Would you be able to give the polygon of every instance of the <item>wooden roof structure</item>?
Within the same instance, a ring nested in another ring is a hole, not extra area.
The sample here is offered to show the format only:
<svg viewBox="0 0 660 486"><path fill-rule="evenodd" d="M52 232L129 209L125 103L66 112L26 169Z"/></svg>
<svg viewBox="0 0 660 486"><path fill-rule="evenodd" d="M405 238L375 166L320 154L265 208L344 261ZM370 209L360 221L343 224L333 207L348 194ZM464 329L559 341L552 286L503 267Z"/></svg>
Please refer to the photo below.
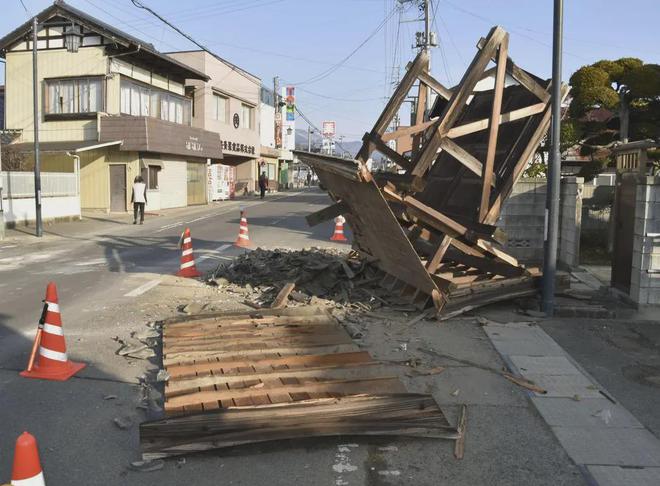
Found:
<svg viewBox="0 0 660 486"><path fill-rule="evenodd" d="M450 90L430 75L427 54L422 50L412 63L370 132L364 135L363 144L354 161L297 151L296 155L314 169L336 204L307 218L311 225L340 214L345 216L354 233L354 246L390 277L383 282L408 294L417 302L430 298L438 310L449 314L509 296L533 294L539 275L538 269L527 269L499 247L504 235L495 226L503 204L548 130L551 116L549 84L518 67L508 56L509 34L500 27L493 27L487 36L479 41L475 57L458 85ZM390 132L386 131L406 98L416 86L418 91L414 125ZM400 167L399 173L371 173L366 166L373 152L380 152ZM412 152L407 156L390 147L389 141L412 138ZM433 107L428 113L425 109L429 89L438 94ZM488 81L492 79L492 89L474 89ZM562 86L562 98L568 94L568 87Z"/></svg>

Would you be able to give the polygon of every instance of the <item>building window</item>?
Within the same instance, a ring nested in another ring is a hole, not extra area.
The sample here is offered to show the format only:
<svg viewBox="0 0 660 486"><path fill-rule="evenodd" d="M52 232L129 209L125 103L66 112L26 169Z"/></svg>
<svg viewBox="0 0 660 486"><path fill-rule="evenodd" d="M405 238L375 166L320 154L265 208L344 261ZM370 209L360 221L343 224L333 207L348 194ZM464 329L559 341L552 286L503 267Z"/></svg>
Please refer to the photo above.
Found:
<svg viewBox="0 0 660 486"><path fill-rule="evenodd" d="M161 168L158 166L150 165L147 167L141 169L141 175L146 185L148 190L159 190L158 181L158 175Z"/></svg>
<svg viewBox="0 0 660 486"><path fill-rule="evenodd" d="M192 109L190 99L161 90L122 79L121 85L120 108L121 113L134 116L149 116L176 123L190 125L191 121Z"/></svg>
<svg viewBox="0 0 660 486"><path fill-rule="evenodd" d="M214 119L219 121L223 123L227 123L227 117L228 101L226 97L219 95L214 93L213 97L214 107Z"/></svg>
<svg viewBox="0 0 660 486"><path fill-rule="evenodd" d="M253 114L254 108L246 104L242 104L242 113L241 120L244 128L249 129L253 129L253 125L254 121L253 118Z"/></svg>
<svg viewBox="0 0 660 486"><path fill-rule="evenodd" d="M46 80L45 114L46 118L73 118L94 116L95 113L103 110L103 87L101 78L91 78L76 78L68 79Z"/></svg>

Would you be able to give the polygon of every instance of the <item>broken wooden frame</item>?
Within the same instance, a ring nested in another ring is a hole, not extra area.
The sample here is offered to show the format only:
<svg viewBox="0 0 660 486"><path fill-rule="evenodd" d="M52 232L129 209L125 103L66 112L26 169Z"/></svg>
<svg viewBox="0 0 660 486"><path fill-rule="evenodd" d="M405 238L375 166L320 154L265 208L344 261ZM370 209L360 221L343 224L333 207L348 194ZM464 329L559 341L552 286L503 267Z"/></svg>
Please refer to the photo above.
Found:
<svg viewBox="0 0 660 486"><path fill-rule="evenodd" d="M377 361L356 345L328 311L316 306L283 309L216 313L168 320L163 323L163 364L170 377L165 388L165 419L143 423L140 427L140 441L145 460L244 444L316 436L357 435L408 436L458 440L462 436L447 420L431 395L408 393L394 370Z"/></svg>
<svg viewBox="0 0 660 486"><path fill-rule="evenodd" d="M423 50L414 60L370 132L364 135L363 144L354 161L297 151L296 155L305 163L313 167L336 204L310 216L307 220L313 225L342 212L353 231L355 248L388 274L383 283L419 302L431 299L438 310L452 313L459 309L471 308L480 300L484 302L535 293L539 275L538 270L526 268L500 248L502 234L495 226L503 204L548 130L551 115L549 84L519 68L508 56L509 35L501 27L495 27L477 45L478 51L460 83L454 88L446 88L428 73L428 57ZM418 91L414 125L386 132L416 82ZM371 173L366 166L373 152L380 152L400 167L399 173ZM412 138L412 151L408 154L399 153L387 144L405 137ZM437 94L433 108L425 114L427 88ZM484 89L477 84L488 84L492 78L492 87ZM566 96L568 89L563 87L561 96Z"/></svg>

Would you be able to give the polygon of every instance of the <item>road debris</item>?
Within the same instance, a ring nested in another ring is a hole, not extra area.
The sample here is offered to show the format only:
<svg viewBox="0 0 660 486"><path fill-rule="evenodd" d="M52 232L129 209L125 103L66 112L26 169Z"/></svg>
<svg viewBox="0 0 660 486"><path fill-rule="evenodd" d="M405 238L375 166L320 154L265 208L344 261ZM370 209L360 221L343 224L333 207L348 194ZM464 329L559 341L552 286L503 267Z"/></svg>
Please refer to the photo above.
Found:
<svg viewBox="0 0 660 486"><path fill-rule="evenodd" d="M153 460L151 461L134 461L130 463L130 469L134 471L143 472L152 472L157 471L163 469L164 465L164 460Z"/></svg>
<svg viewBox="0 0 660 486"><path fill-rule="evenodd" d="M133 421L131 417L125 416L121 417L116 417L113 419L113 423L120 429L124 430L128 429L133 425Z"/></svg>

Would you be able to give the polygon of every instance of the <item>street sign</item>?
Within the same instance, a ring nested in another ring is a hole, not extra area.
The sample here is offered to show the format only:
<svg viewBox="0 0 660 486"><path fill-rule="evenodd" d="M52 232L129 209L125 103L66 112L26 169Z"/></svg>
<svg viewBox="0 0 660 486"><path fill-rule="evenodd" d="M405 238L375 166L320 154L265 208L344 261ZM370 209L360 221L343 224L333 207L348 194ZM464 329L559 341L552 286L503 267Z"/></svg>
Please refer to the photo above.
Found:
<svg viewBox="0 0 660 486"><path fill-rule="evenodd" d="M322 134L324 137L333 138L336 133L336 122L334 121L323 121L322 124Z"/></svg>

